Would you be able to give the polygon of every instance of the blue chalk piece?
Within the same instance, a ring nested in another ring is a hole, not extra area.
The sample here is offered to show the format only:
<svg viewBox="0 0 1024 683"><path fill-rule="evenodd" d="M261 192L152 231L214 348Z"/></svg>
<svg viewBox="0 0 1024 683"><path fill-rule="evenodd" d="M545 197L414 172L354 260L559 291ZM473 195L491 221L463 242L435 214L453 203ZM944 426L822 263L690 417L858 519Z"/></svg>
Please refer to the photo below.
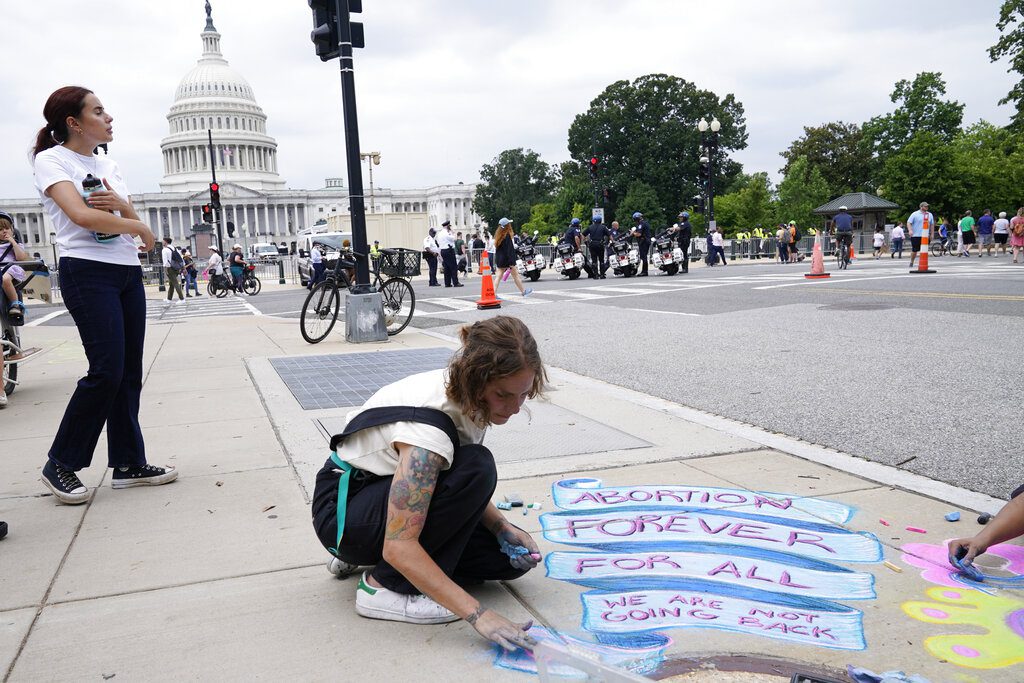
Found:
<svg viewBox="0 0 1024 683"><path fill-rule="evenodd" d="M500 510L511 510L512 508L511 504L510 504L506 502L498 502L497 504L496 502L496 507Z"/></svg>
<svg viewBox="0 0 1024 683"><path fill-rule="evenodd" d="M512 559L520 556L529 554L529 549L521 545L513 545L503 539L498 542L500 542L501 551Z"/></svg>
<svg viewBox="0 0 1024 683"><path fill-rule="evenodd" d="M947 513L945 516L946 521L953 522L959 521L961 517L960 512L956 511L952 511L954 512Z"/></svg>

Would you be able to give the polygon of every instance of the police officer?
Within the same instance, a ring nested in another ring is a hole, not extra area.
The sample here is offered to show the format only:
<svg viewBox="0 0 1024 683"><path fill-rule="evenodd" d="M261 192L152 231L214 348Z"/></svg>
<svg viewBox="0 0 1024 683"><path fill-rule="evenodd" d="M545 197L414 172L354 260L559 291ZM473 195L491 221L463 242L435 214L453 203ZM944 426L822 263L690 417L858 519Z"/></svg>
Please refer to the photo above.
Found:
<svg viewBox="0 0 1024 683"><path fill-rule="evenodd" d="M423 255L427 262L429 275L429 282L428 286L432 287L441 285L437 280L437 274L438 258L440 250L436 237L436 229L430 228L428 232L428 237L425 238L423 244Z"/></svg>
<svg viewBox="0 0 1024 683"><path fill-rule="evenodd" d="M683 261L681 265L681 272L688 273L689 258L688 253L692 237L692 227L689 221L689 212L683 211L677 215L678 221L674 229L674 232L677 243L683 254Z"/></svg>
<svg viewBox="0 0 1024 683"><path fill-rule="evenodd" d="M579 251L581 245L580 218L572 218L569 226L566 230L563 237L563 241L573 246L576 251Z"/></svg>
<svg viewBox="0 0 1024 683"><path fill-rule="evenodd" d="M635 224L631 233L638 241L639 257L642 262L642 269L638 276L648 276L648 257L651 241L651 229L649 224L644 218L641 212L634 212L632 216L634 220Z"/></svg>
<svg viewBox="0 0 1024 683"><path fill-rule="evenodd" d="M437 245L439 245L441 258L443 263L445 287L463 287L464 285L458 281L458 270L455 249L455 239L451 232L450 221L445 220L442 224L442 230L436 234Z"/></svg>
<svg viewBox="0 0 1024 683"><path fill-rule="evenodd" d="M592 274L589 276L593 279L605 279L608 265L605 253L606 246L609 242L611 234L608 228L603 223L601 217L595 216L592 220L592 224L582 234L586 236L591 262Z"/></svg>

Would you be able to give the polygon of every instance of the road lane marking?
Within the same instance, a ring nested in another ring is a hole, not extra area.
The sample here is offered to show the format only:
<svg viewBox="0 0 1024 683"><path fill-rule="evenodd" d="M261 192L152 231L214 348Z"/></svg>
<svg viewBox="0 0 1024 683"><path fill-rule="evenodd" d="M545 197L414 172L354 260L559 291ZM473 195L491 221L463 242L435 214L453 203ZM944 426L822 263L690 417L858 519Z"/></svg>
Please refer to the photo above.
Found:
<svg viewBox="0 0 1024 683"><path fill-rule="evenodd" d="M837 288L822 288L830 292L896 297L940 298L1001 301L1024 301L1024 295L996 295L926 292L875 291Z"/></svg>
<svg viewBox="0 0 1024 683"><path fill-rule="evenodd" d="M667 311L651 309L633 308L624 308L627 310L639 312L652 313L675 315L694 317L702 317L702 314L700 314L685 312Z"/></svg>
<svg viewBox="0 0 1024 683"><path fill-rule="evenodd" d="M50 320L68 312L66 309L54 311L40 318L24 324L25 327L33 327L38 326Z"/></svg>

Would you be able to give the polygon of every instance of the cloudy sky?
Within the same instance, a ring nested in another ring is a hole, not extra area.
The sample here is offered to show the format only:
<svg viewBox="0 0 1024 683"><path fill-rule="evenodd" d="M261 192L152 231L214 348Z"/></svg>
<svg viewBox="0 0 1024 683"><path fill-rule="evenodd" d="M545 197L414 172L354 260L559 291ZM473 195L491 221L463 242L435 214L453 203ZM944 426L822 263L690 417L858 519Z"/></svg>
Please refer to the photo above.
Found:
<svg viewBox="0 0 1024 683"><path fill-rule="evenodd" d="M943 72L951 97L966 103L966 121L1007 122L1010 111L995 104L1014 82L1003 64L989 64L986 49L996 41L997 0L863 0L859 2L721 0L700 3L687 0L364 0L367 48L355 54L362 150L383 153L373 178L378 187L409 188L477 180L480 167L505 148L530 147L552 164L566 159L568 125L609 83L650 73L671 73L721 95L732 92L745 105L750 146L737 155L747 171L778 172L780 152L808 126L835 120L858 122L891 109L888 97L896 81L926 70ZM204 0L73 2L69 0L0 0L0 25L4 25L4 63L0 83L5 99L0 115L0 197L35 196L26 152L43 121L41 112L48 93L65 84L82 84L94 90L115 118L111 155L119 161L133 192L156 191L162 174L160 139L168 133L166 117L178 82L200 58ZM345 175L338 65L317 60L310 41L311 13L303 0L211 0L224 55L253 88L279 146L279 169L290 188L322 188L324 177Z"/></svg>

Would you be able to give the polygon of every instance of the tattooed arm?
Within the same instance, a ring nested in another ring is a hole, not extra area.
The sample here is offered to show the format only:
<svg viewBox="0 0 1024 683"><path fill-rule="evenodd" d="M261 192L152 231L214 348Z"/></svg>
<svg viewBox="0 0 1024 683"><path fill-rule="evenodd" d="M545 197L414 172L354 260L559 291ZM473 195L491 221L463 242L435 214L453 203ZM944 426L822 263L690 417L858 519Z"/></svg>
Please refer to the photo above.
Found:
<svg viewBox="0 0 1024 683"><path fill-rule="evenodd" d="M471 614L480 607L479 603L448 577L429 556L419 543L419 537L424 525L439 473L446 463L441 456L426 449L401 443L395 443L399 453L399 463L391 485L383 550L383 558L403 575L421 592L463 618Z"/></svg>

